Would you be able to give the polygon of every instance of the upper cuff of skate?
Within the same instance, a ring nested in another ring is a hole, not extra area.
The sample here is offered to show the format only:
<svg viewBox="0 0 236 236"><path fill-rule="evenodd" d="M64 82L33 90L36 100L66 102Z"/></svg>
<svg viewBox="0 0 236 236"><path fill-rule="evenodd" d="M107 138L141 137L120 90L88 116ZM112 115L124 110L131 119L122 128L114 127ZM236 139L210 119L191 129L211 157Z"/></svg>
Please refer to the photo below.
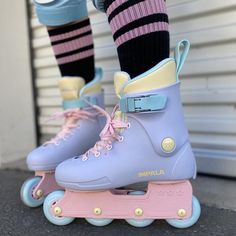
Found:
<svg viewBox="0 0 236 236"><path fill-rule="evenodd" d="M68 24L82 19L88 17L87 5L85 0L79 0L81 1L75 0L43 0L34 0L34 2L36 6L36 10L39 22L45 25L50 26L59 26Z"/></svg>
<svg viewBox="0 0 236 236"><path fill-rule="evenodd" d="M132 97L125 97L120 99L119 104L121 112L128 113L147 112L154 112L164 110L166 106L167 101L167 97L162 95L154 94L155 95L151 95Z"/></svg>
<svg viewBox="0 0 236 236"><path fill-rule="evenodd" d="M83 98L75 100L64 100L63 103L63 108L66 109L82 108L86 108L91 107L91 104L96 105L98 105L98 102L96 97L86 97L84 98Z"/></svg>

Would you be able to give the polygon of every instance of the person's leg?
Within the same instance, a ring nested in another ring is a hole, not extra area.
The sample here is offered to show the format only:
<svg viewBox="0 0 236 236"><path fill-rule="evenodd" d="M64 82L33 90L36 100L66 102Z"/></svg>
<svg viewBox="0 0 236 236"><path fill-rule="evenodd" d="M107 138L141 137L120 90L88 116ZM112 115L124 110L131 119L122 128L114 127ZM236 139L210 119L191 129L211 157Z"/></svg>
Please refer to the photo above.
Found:
<svg viewBox="0 0 236 236"><path fill-rule="evenodd" d="M157 181L171 181L188 179L194 177L196 173L195 159L188 138L188 132L185 123L181 103L178 77L188 53L190 43L185 40L181 41L176 48L174 58L169 58L169 36L165 0L105 0L104 4L118 49L121 66L125 67L123 57L131 59L126 61L127 66L125 71L115 73L114 80L115 89L119 102L111 116L103 111L107 118L107 123L100 135L101 140L96 143L94 147L88 150L81 158L85 162L82 166L80 161L68 160L57 167L55 177L61 187L83 190L91 190L112 189L140 182ZM155 21L146 22L154 16ZM127 47L127 51L123 51L123 46ZM159 21L161 15L163 20ZM94 156L98 158L95 162ZM119 54L121 51L124 55Z"/></svg>
<svg viewBox="0 0 236 236"><path fill-rule="evenodd" d="M97 118L91 110L88 105L84 100L86 100L97 105L103 106L103 96L101 86L102 71L98 68L95 74L94 61L94 49L92 33L90 22L88 17L87 0L35 0L36 11L39 21L47 27L51 43L61 74L58 84L63 102L62 105L65 111L54 118L64 118L65 122L60 132L54 138L43 145L43 152L41 147L29 154L27 161L29 168L35 170L40 166L44 170L53 169L63 160L83 152L94 143L98 136L100 131L100 127L99 122L92 125L94 132L90 131L86 132L87 124L85 128L82 124L91 123L91 117ZM78 122L82 123L79 126ZM52 152L51 147L54 147ZM81 120L88 120L82 122Z"/></svg>
<svg viewBox="0 0 236 236"><path fill-rule="evenodd" d="M121 68L121 70L127 72L132 78L151 68L164 59L169 57L169 41L168 18L165 0L106 0L104 1L98 1L106 13L117 49Z"/></svg>
<svg viewBox="0 0 236 236"><path fill-rule="evenodd" d="M87 17L83 19L67 25L56 27L47 27L50 38L51 44L62 76L79 76L85 79L86 83L90 81L94 78L94 47L93 40L92 31L89 18Z"/></svg>
<svg viewBox="0 0 236 236"><path fill-rule="evenodd" d="M88 150L99 138L100 133L104 123L101 117L91 107L91 103L104 108L104 99L101 87L102 69L94 69L94 54L92 33L86 6L86 0L36 0L36 8L40 22L47 26L51 42L62 76L59 80L58 84L63 102L62 106L65 111L54 115L51 119L63 119L64 123L61 129L55 137L32 151L27 158L28 169L36 171L36 177L24 183L21 190L21 197L24 203L31 207L39 206L43 201L43 196L58 188L52 173L58 164L67 159L81 154ZM44 176L41 182L39 176Z"/></svg>
<svg viewBox="0 0 236 236"><path fill-rule="evenodd" d="M90 22L88 15L87 4L86 0L34 0L37 15L40 22L47 27L54 53L62 76L78 76L83 78L87 83L93 79L95 70L94 67L94 49L92 33Z"/></svg>
<svg viewBox="0 0 236 236"><path fill-rule="evenodd" d="M146 216L151 215L153 219L161 217L157 212L162 212L161 218L166 219L166 213L158 210L152 211L152 200L161 197L161 205L165 206L166 202L173 202L173 210L168 217L175 220L167 220L170 224L182 228L191 226L198 220L200 213L200 206L196 199L194 208L192 202L192 189L188 180L196 177L196 161L189 141L187 128L184 121L179 85L179 75L189 50L190 43L185 39L176 46L174 58L169 58L169 44L168 19L164 0L104 0L104 6L117 48L122 71L115 74L114 79L115 91L118 97L118 104L110 115L104 110L96 108L107 117L107 123L100 135L100 140L80 158L67 160L59 165L56 169L55 176L57 183L68 191L74 190L76 196L80 197L81 191L95 191L90 197L96 198L96 191L103 191L109 189L114 189L141 182L150 182L143 200L148 207L143 209L137 208L132 216L140 216L138 220L126 220L132 225L140 227L146 226L153 221L147 221ZM126 208L121 208L124 204L124 192L113 191L105 195L106 201L97 201L100 206L99 212L104 214L103 209L106 209L106 203L112 202L117 208L112 212L105 213L106 223L110 223L109 218L117 218L117 211L120 218L127 218L127 212L133 212L135 198L126 199ZM66 198L62 198L63 207L71 206L71 202ZM170 196L160 194L170 189L174 193ZM151 185L155 186L159 184L163 190L154 191ZM103 223L97 219L89 221L96 225ZM185 209L195 209L188 216ZM94 211L87 203L86 207L88 212ZM180 198L176 200L179 191L183 193ZM178 216L175 209L180 209ZM184 201L188 206L183 208ZM92 213L86 217L93 217ZM182 220L185 216L187 220Z"/></svg>

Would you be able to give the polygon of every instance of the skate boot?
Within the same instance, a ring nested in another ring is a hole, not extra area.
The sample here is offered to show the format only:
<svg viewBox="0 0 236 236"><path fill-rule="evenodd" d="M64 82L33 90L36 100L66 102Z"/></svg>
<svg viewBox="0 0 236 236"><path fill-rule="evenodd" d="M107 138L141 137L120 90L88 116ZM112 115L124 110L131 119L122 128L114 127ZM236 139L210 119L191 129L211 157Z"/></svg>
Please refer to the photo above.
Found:
<svg viewBox="0 0 236 236"><path fill-rule="evenodd" d="M95 79L86 85L85 84L82 78L73 77L59 79L59 86L63 100L64 112L55 114L51 119L64 119L64 124L61 130L54 138L32 151L27 158L27 164L29 169L35 171L35 177L25 181L21 189L21 199L28 207L37 207L43 203L45 195L55 190L60 189L55 180L54 173L56 167L63 161L76 155L80 155L92 147L99 138L99 134L105 123L103 118L91 107L91 104L95 104L101 107L104 107L104 99L100 81L102 77L102 69L97 69Z"/></svg>
<svg viewBox="0 0 236 236"><path fill-rule="evenodd" d="M166 219L168 223L179 228L189 227L197 221L200 215L200 205L196 198L192 196L192 187L188 179L196 178L196 162L188 138L188 132L184 120L179 88L180 84L178 76L183 65L189 49L189 42L183 39L176 48L174 59L170 58L164 60L148 71L131 80L128 74L123 72L116 73L114 81L116 93L119 99L119 105L115 107L111 116L101 109L97 107L107 118L107 122L100 135L100 141L83 155L67 160L59 165L56 170L56 179L58 184L66 189L65 196L63 191L58 191L50 194L44 202L44 213L51 222L57 224L66 224L72 221L74 217L84 217L92 224L101 226L109 223L114 219L124 219L133 226L143 227L152 223L154 219ZM119 189L116 188L140 182L148 182L148 187L145 192ZM179 50L183 45L183 51Z"/></svg>

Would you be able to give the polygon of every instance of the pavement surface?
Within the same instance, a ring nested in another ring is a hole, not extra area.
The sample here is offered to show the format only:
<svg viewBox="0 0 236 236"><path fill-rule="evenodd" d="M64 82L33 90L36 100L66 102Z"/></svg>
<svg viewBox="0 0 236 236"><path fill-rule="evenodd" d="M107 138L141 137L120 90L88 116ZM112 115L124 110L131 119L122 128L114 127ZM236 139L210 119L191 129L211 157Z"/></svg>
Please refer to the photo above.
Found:
<svg viewBox="0 0 236 236"><path fill-rule="evenodd" d="M13 170L0 170L0 236L11 235L24 235L29 236L48 235L52 236L56 235L71 236L75 235L78 236L100 236L117 236L115 235L124 236L142 236L151 235L172 236L224 236L232 236L236 235L236 212L234 211L202 205L202 212L201 217L197 224L188 229L177 229L173 228L164 221L156 221L151 225L145 228L136 228L129 225L123 220L115 220L109 225L105 227L96 227L89 224L83 219L78 219L71 224L66 226L55 226L48 222L44 215L41 207L35 209L31 209L23 205L20 199L20 189L22 182L32 174L28 172Z"/></svg>

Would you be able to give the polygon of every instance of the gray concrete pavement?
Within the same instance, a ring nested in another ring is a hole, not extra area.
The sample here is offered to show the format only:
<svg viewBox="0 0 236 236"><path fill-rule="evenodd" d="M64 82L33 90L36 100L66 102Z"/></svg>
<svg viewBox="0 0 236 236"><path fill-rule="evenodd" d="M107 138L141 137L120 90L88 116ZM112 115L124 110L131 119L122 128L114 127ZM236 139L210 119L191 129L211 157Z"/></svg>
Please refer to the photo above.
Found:
<svg viewBox="0 0 236 236"><path fill-rule="evenodd" d="M43 208L31 209L23 205L20 200L19 193L22 182L31 175L28 172L12 170L0 170L0 236L11 235L27 235L33 236L48 235L52 236L57 235L97 236L102 235L116 236L131 235L140 236L151 235L173 236L177 235L186 236L232 236L236 235L236 212L228 210L202 205L202 214L198 223L190 229L181 230L172 228L164 221L157 221L147 228L138 229L129 225L123 220L115 220L111 225L100 228L92 226L83 219L78 219L70 225L61 227L50 224L45 218L41 209Z"/></svg>

